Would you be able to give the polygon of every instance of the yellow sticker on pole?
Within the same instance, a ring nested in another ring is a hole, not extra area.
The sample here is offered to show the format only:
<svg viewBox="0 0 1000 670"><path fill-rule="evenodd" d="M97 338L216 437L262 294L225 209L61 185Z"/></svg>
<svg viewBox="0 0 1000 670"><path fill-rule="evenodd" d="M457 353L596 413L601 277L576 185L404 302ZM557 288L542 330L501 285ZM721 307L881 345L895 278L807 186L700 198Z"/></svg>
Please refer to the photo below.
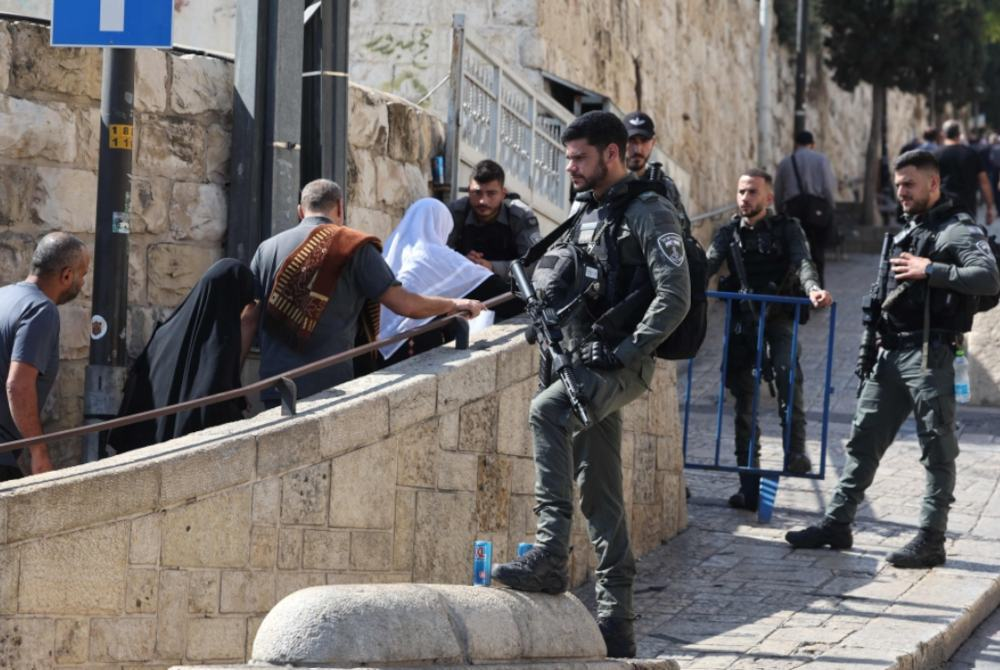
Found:
<svg viewBox="0 0 1000 670"><path fill-rule="evenodd" d="M133 146L133 126L129 124L111 124L109 127L109 146L112 149L127 150L132 150Z"/></svg>

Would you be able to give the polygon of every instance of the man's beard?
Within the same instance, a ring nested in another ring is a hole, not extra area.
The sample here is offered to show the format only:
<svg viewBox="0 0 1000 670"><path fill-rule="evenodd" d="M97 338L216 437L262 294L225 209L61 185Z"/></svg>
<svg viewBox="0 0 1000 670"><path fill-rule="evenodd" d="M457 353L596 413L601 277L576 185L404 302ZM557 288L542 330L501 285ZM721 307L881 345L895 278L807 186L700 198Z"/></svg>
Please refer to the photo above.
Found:
<svg viewBox="0 0 1000 670"><path fill-rule="evenodd" d="M57 305L63 305L75 299L80 293L83 287L81 286L74 285L62 293L57 300Z"/></svg>
<svg viewBox="0 0 1000 670"><path fill-rule="evenodd" d="M474 208L477 219L481 221L491 221L498 217L501 208L499 207L494 209L484 208L486 209Z"/></svg>
<svg viewBox="0 0 1000 670"><path fill-rule="evenodd" d="M595 173L589 178L588 177L579 191L587 191L594 190L597 186L605 181L608 171L607 163L601 158L595 169Z"/></svg>
<svg viewBox="0 0 1000 670"><path fill-rule="evenodd" d="M930 202L930 196L922 199L912 199L908 210L904 208L905 213L910 216L918 216L928 211Z"/></svg>
<svg viewBox="0 0 1000 670"><path fill-rule="evenodd" d="M745 219L750 220L755 218L763 212L765 211L765 207L761 206L754 209L748 212L743 213L741 209L741 214Z"/></svg>
<svg viewBox="0 0 1000 670"><path fill-rule="evenodd" d="M630 171L635 172L640 172L646 167L647 159L640 155L635 155L627 159L627 166Z"/></svg>

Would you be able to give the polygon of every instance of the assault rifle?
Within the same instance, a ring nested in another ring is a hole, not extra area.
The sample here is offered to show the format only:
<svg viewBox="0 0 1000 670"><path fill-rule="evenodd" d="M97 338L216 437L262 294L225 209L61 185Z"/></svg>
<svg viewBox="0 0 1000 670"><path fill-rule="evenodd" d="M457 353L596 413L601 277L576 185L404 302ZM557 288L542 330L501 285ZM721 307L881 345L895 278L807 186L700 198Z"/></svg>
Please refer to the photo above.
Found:
<svg viewBox="0 0 1000 670"><path fill-rule="evenodd" d="M864 383L871 375L877 359L877 344L878 326L881 319L886 298L890 267L890 258L892 243L892 235L887 232L884 237L883 243L880 255L880 262L875 282L871 286L869 293L863 300L862 309L863 315L862 319L864 328L860 345L855 373L859 379L859 384L857 394L860 396Z"/></svg>
<svg viewBox="0 0 1000 670"><path fill-rule="evenodd" d="M757 350L757 335L759 327L759 318L757 309L752 300L747 299L740 301L740 311L733 332L746 350L752 353L755 361ZM744 295L749 295L753 293L749 283L739 239L738 231L734 231L733 237L730 242L730 257L732 264L732 269L735 273L739 283L739 294ZM775 397L774 380L774 372L769 350L765 341L761 367L761 377L767 384L771 396Z"/></svg>
<svg viewBox="0 0 1000 670"><path fill-rule="evenodd" d="M533 344L538 343L542 351L542 355L550 357L552 370L563 383L574 412L586 429L592 422L582 397L582 388L573 370L571 358L563 349L561 344L563 337L560 326L561 314L554 309L547 306L537 294L524 269L520 259L511 262L511 274L518 292L526 304L526 311L532 323L532 328L528 333L528 341ZM573 307L573 303L561 311L564 313Z"/></svg>

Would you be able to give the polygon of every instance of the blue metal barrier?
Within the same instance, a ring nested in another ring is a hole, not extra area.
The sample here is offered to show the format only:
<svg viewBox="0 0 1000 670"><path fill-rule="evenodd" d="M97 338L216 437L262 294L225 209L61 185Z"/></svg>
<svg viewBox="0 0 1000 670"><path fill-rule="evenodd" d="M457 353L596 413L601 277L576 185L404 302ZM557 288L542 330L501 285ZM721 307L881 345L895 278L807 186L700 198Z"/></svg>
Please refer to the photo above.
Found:
<svg viewBox="0 0 1000 670"><path fill-rule="evenodd" d="M829 307L830 312L827 342L821 432L821 449L818 473L795 474L786 470L790 446L798 354L798 337L801 308L811 304L807 298L708 291L707 296L725 301L725 328L723 334L723 349L716 414L716 427L714 457L714 463L695 462L689 461L688 446L694 366L694 359L689 361L684 416L684 433L683 442L684 464L685 469L728 472L761 476L761 482L758 518L762 523L770 521L777 492L779 477L783 476L810 479L824 479L826 468L830 398L833 391L831 383L837 307L835 303ZM794 305L792 342L788 370L788 388L782 444L784 452L783 470L752 467L757 436L760 389L763 371L767 306L773 304ZM756 358L754 368L754 392L752 405L750 439L747 445L747 466L722 465L721 448L733 313L733 305L748 301L757 305Z"/></svg>

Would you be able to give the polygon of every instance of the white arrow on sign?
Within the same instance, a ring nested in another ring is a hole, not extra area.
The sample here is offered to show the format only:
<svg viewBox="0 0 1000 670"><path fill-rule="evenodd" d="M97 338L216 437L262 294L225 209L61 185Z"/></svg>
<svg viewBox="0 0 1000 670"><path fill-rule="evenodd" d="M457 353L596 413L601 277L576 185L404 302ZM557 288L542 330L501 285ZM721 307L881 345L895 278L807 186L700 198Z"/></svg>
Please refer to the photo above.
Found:
<svg viewBox="0 0 1000 670"><path fill-rule="evenodd" d="M123 32L125 28L125 0L100 0L100 23L99 28L101 32Z"/></svg>

